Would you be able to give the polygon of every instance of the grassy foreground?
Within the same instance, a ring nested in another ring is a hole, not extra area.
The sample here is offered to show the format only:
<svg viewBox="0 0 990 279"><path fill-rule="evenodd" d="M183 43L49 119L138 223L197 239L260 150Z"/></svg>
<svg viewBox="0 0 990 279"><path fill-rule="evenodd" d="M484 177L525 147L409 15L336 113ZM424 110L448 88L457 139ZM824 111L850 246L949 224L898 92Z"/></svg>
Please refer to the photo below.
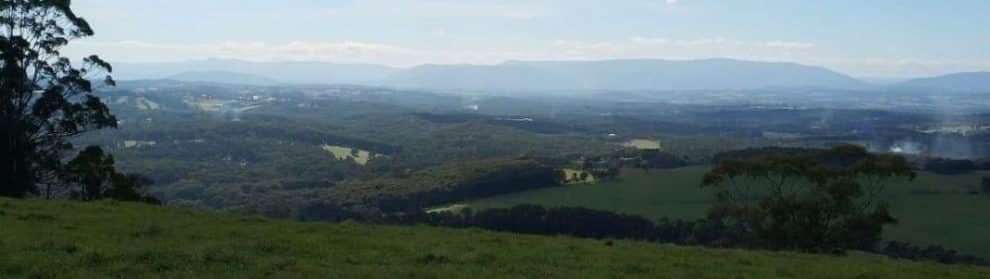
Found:
<svg viewBox="0 0 990 279"><path fill-rule="evenodd" d="M536 277L583 278L990 278L990 268L898 261L867 255L836 257L796 254L695 248L622 241L609 245L603 241L424 227L401 227L342 224L302 223L228 214L113 202L81 203L0 199L0 278L91 278L124 277L208 278L305 277L332 278L374 277L387 278L529 278Z"/></svg>

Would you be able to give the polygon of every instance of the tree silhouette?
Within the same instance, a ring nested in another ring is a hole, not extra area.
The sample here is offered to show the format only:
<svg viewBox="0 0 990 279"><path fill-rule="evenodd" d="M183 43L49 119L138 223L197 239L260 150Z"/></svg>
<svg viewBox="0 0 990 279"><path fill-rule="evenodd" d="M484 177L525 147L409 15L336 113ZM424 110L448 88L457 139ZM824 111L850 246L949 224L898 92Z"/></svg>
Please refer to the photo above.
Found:
<svg viewBox="0 0 990 279"><path fill-rule="evenodd" d="M73 198L85 201L89 201L102 199L107 188L109 188L115 175L114 160L112 156L103 152L99 147L90 146L79 153L77 157L67 163L66 168L72 175L71 183L75 185L79 185L78 189L71 189L71 195Z"/></svg>
<svg viewBox="0 0 990 279"><path fill-rule="evenodd" d="M112 86L114 82L110 76L111 66L96 55L85 57L80 68L74 67L70 59L62 56L60 50L73 40L93 35L93 31L88 23L72 11L69 0L1 0L0 5L0 159L0 196L22 197L38 192L37 184L65 177L64 154L73 149L69 139L89 131L116 126L116 120L102 101L93 94L94 84L89 80L101 74L100 83Z"/></svg>
<svg viewBox="0 0 990 279"><path fill-rule="evenodd" d="M776 250L791 249L824 253L839 252L849 249L869 249L879 241L884 225L896 222L879 196L890 181L896 178L914 178L915 174L903 157L871 154L861 147L848 145L818 152L769 155L746 159L724 159L704 177L702 187L714 189L718 201L709 214L711 219L724 221L736 228L736 234L744 237L745 245Z"/></svg>

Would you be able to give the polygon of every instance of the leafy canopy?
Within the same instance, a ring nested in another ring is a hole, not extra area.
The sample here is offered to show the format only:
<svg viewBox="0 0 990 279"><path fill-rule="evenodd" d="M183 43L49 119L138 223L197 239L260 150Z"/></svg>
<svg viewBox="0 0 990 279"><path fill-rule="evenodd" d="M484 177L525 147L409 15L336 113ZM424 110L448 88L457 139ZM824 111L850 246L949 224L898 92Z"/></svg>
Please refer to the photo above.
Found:
<svg viewBox="0 0 990 279"><path fill-rule="evenodd" d="M69 0L1 0L0 5L0 159L0 192L0 196L21 197L38 193L40 183L55 183L67 175L63 160L66 152L73 149L69 139L89 131L116 126L117 121L102 101L94 95L94 83L89 79L103 75L99 83L111 86L115 83L110 76L111 66L96 55L85 57L81 67L74 67L70 59L62 56L60 50L73 40L93 35L93 30L87 22L72 11Z"/></svg>
<svg viewBox="0 0 990 279"><path fill-rule="evenodd" d="M887 185L899 178L913 179L916 175L902 156L870 154L860 146L847 145L825 150L786 154L772 154L744 159L724 159L703 178L702 187L713 189L718 200L710 212L710 218L723 221L733 226L735 234L743 238L743 245L777 250L788 249L827 253L869 248L879 241L884 225L897 222L881 199L881 194Z"/></svg>

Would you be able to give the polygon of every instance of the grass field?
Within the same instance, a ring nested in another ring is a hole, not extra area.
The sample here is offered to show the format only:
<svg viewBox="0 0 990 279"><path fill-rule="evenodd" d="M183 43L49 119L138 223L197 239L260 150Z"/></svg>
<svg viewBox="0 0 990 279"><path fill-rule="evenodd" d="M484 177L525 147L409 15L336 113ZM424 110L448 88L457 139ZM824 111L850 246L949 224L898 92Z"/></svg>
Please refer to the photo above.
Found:
<svg viewBox="0 0 990 279"><path fill-rule="evenodd" d="M203 111L211 112L218 111L228 102L223 100L209 99L199 99L195 100L187 99L183 101L190 105L198 108Z"/></svg>
<svg viewBox="0 0 990 279"><path fill-rule="evenodd" d="M660 141L656 140L640 139L634 139L622 144L625 146L643 150L661 150L661 145Z"/></svg>
<svg viewBox="0 0 990 279"><path fill-rule="evenodd" d="M379 278L776 278L990 278L990 268L901 261L860 254L845 257L684 247L625 241L607 245L604 241L556 237L530 236L480 231L421 227L397 227L348 224L301 223L228 214L113 202L75 203L0 199L0 278Z"/></svg>
<svg viewBox="0 0 990 279"><path fill-rule="evenodd" d="M337 160L342 160L353 159L356 164L362 165L366 165L371 159L371 153L367 151L363 150L357 150L356 157L352 151L352 148L339 146L325 145L321 145L322 149L326 151L331 153Z"/></svg>
<svg viewBox="0 0 990 279"><path fill-rule="evenodd" d="M568 184L590 183L594 183L597 181L593 174L585 171L574 169L563 169L564 174ZM587 176L582 180L581 177L583 173L587 173Z"/></svg>
<svg viewBox="0 0 990 279"><path fill-rule="evenodd" d="M968 193L979 185L981 177L990 176L987 172L964 175L951 176L923 173L914 181L889 187L885 199L891 203L893 213L900 219L900 224L887 228L886 239L908 241L918 244L937 244L990 259L990 195L972 195ZM602 181L598 184L576 185L564 187L546 188L504 195L463 203L465 207L478 208L509 207L523 203L551 206L579 206L640 215L655 219L664 217L693 219L703 217L712 202L711 194L699 188L702 175L707 171L708 167L689 167L680 169L643 171L631 169L624 170L618 181Z"/></svg>

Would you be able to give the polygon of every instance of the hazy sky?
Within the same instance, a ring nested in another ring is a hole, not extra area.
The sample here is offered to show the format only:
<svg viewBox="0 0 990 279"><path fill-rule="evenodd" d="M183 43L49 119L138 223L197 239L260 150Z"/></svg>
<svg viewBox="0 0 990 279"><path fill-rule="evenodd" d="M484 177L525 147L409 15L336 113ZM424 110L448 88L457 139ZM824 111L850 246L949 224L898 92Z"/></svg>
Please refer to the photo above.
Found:
<svg viewBox="0 0 990 279"><path fill-rule="evenodd" d="M782 0L778 1L742 0L404 0L74 0L75 11L90 20L98 35L75 43L67 53L74 55L97 53L114 62L178 61L211 58L233 58L258 61L320 61L346 63L371 63L405 66L427 63L469 63L490 64L510 60L646 58L685 59L719 57L772 61L787 61L823 66L855 76L921 76L960 71L990 70L990 1L984 0Z"/></svg>

